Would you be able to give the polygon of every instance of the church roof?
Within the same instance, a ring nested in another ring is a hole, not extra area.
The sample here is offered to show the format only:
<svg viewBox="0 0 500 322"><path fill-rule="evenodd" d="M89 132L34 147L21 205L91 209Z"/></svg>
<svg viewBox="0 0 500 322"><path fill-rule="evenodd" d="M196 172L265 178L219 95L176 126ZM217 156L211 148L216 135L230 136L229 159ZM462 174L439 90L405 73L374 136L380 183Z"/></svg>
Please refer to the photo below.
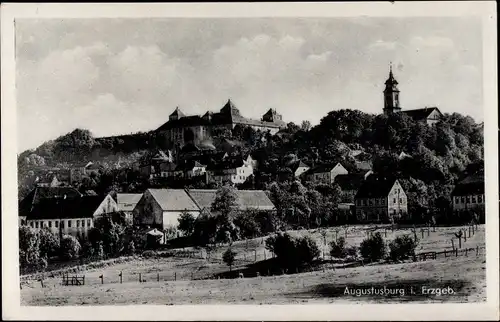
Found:
<svg viewBox="0 0 500 322"><path fill-rule="evenodd" d="M404 113L415 120L420 120L427 119L431 113L437 110L440 115L442 115L442 114L437 107L425 107L425 108L410 110L401 111L401 113Z"/></svg>

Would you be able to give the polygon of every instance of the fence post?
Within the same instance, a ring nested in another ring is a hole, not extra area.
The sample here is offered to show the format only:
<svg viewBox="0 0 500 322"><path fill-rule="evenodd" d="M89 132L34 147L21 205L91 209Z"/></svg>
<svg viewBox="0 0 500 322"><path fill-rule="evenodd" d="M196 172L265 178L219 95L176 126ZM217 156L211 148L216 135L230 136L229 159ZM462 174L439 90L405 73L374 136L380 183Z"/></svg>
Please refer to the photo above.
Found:
<svg viewBox="0 0 500 322"><path fill-rule="evenodd" d="M101 280L101 284L103 284L103 275L102 273L99 277Z"/></svg>
<svg viewBox="0 0 500 322"><path fill-rule="evenodd" d="M174 281L176 281L176 272L174 272Z"/></svg>
<svg viewBox="0 0 500 322"><path fill-rule="evenodd" d="M477 244L476 249L476 255L478 255L479 251L479 247Z"/></svg>
<svg viewBox="0 0 500 322"><path fill-rule="evenodd" d="M157 282L159 282L159 273L157 273Z"/></svg>
<svg viewBox="0 0 500 322"><path fill-rule="evenodd" d="M424 237L424 231L425 230L421 229L422 240Z"/></svg>
<svg viewBox="0 0 500 322"><path fill-rule="evenodd" d="M455 249L455 256L458 257L458 249Z"/></svg>
<svg viewBox="0 0 500 322"><path fill-rule="evenodd" d="M120 284L122 284L122 270L119 275L120 279Z"/></svg>
<svg viewBox="0 0 500 322"><path fill-rule="evenodd" d="M468 248L466 248L465 251L465 255L467 258L468 254Z"/></svg>
<svg viewBox="0 0 500 322"><path fill-rule="evenodd" d="M142 277L140 272L139 275L139 282L142 283Z"/></svg>
<svg viewBox="0 0 500 322"><path fill-rule="evenodd" d="M194 280L194 272L191 272L191 280Z"/></svg>
<svg viewBox="0 0 500 322"><path fill-rule="evenodd" d="M254 258L254 262L258 261L257 260L257 249L254 250L255 253Z"/></svg>
<svg viewBox="0 0 500 322"><path fill-rule="evenodd" d="M427 233L428 238L430 235L430 229L428 226Z"/></svg>
<svg viewBox="0 0 500 322"><path fill-rule="evenodd" d="M85 275L83 275L83 279L82 280L84 286L85 284Z"/></svg>
<svg viewBox="0 0 500 322"><path fill-rule="evenodd" d="M452 237L451 241L452 245L452 249L455 250L454 241Z"/></svg>
<svg viewBox="0 0 500 322"><path fill-rule="evenodd" d="M465 229L464 230L464 235L463 233L464 241L465 243L467 240L467 233Z"/></svg>
<svg viewBox="0 0 500 322"><path fill-rule="evenodd" d="M447 256L447 252L448 251L444 250L444 255L446 259Z"/></svg>
<svg viewBox="0 0 500 322"><path fill-rule="evenodd" d="M44 289L43 279L40 279L42 289L43 287Z"/></svg>

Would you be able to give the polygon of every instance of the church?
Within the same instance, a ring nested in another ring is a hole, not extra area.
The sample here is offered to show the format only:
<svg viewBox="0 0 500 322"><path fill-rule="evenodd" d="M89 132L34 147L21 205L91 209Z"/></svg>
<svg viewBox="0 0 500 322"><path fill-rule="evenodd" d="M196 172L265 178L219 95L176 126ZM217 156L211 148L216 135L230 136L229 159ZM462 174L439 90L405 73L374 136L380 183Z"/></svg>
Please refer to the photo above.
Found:
<svg viewBox="0 0 500 322"><path fill-rule="evenodd" d="M428 125L432 125L438 122L442 119L443 115L437 107L427 107L418 109L410 110L405 110L403 111L400 105L400 92L398 88L398 83L393 74L393 73L391 64L389 76L385 83L385 88L383 92L384 96L384 106L383 111L385 115L389 115L393 113L403 113L410 117L416 121L422 122L426 122Z"/></svg>

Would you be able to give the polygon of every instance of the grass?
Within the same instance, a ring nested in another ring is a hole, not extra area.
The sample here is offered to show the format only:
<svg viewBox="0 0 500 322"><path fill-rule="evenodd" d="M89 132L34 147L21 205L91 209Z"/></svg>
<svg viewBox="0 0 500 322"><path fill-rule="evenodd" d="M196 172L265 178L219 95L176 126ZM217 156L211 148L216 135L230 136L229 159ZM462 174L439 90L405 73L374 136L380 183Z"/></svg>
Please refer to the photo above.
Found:
<svg viewBox="0 0 500 322"><path fill-rule="evenodd" d="M476 302L485 300L485 266L484 255L450 258L433 261L379 266L370 266L299 274L239 279L162 282L150 281L143 283L131 281L121 284L97 284L81 286L60 286L50 283L44 289L37 285L21 289L22 305L77 305L148 304L170 305L175 304L219 304L224 303L257 304L327 303L357 302L368 303L398 303L402 301L415 302ZM351 289L371 287L380 288L404 289L407 293L403 296L357 296L344 294L346 286ZM420 293L422 286L445 288L450 287L456 292L452 295L439 296ZM414 296L407 294L412 286L415 292Z"/></svg>
<svg viewBox="0 0 500 322"><path fill-rule="evenodd" d="M163 304L232 303L275 304L311 302L353 302L375 303L397 301L409 301L426 302L431 301L472 302L485 300L485 257L483 249L478 256L474 252L468 256L441 258L423 262L357 267L278 276L220 280L208 278L228 271L228 267L221 261L209 261L202 259L172 257L168 258L134 258L102 265L89 266L78 275L85 274L85 286L60 286L61 280L58 276L46 279L42 288L40 282L32 281L22 286L21 295L23 305L135 304ZM395 297L368 295L359 297L344 295L345 287L372 288L402 288L408 293L412 287L417 290L426 285L432 287L453 287L458 293L454 295L441 297L419 294ZM239 258L234 269L244 269L254 262L256 249L258 261L264 260L265 238L258 238L253 240L236 242L232 246ZM440 227L420 240L417 252L451 249L450 240L459 227ZM367 226L351 226L346 239L348 244L357 246L366 236ZM476 234L462 243L462 247L473 248L485 245L484 226L480 226ZM328 250L323 243L323 238L318 230L304 231L290 231L294 235L310 234L327 254ZM388 242L400 234L413 234L406 230L387 231L387 237L381 228L383 238ZM340 238L344 230L327 229L327 243L338 235ZM227 247L218 248L211 256L220 258ZM119 275L123 271L121 285ZM104 283L100 283L102 274ZM139 284L139 275L143 282ZM268 251L266 257L271 257Z"/></svg>

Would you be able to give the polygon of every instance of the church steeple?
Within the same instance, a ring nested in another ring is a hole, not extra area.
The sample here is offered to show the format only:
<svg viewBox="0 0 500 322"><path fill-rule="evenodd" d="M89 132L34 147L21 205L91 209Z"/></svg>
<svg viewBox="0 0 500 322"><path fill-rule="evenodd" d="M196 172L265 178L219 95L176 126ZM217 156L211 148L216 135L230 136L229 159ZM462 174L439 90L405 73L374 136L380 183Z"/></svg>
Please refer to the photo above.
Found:
<svg viewBox="0 0 500 322"><path fill-rule="evenodd" d="M399 94L400 92L397 86L398 84L397 80L394 77L392 69L392 63L391 61L389 76L385 83L384 96L384 106L383 110L386 115L397 112L401 111L399 100Z"/></svg>

